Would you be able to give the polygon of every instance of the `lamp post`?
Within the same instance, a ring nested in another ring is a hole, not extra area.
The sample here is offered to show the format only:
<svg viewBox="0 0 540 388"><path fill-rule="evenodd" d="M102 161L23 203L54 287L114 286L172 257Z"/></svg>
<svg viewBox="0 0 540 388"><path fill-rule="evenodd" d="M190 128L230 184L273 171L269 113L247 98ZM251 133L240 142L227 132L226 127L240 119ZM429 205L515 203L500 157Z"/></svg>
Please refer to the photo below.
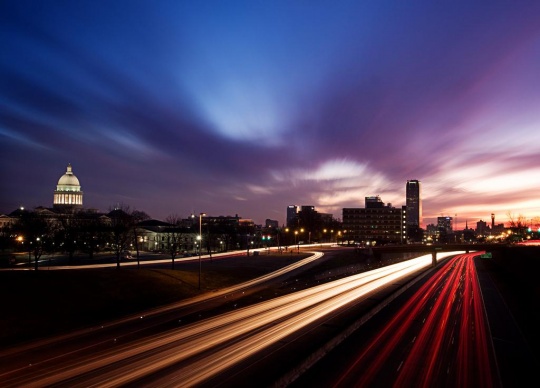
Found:
<svg viewBox="0 0 540 388"><path fill-rule="evenodd" d="M23 250L23 247L24 243L23 238L22 236L17 236L16 240L18 241L20 245L19 249L22 253ZM14 264L15 262L15 257L13 260Z"/></svg>
<svg viewBox="0 0 540 388"><path fill-rule="evenodd" d="M31 257L32 245L32 241L29 241L28 250L28 265L30 269L31 266Z"/></svg>
<svg viewBox="0 0 540 388"><path fill-rule="evenodd" d="M38 268L38 257L41 256L41 241L40 237L37 237L36 239L36 243L34 255L35 263L35 269L37 272Z"/></svg>
<svg viewBox="0 0 540 388"><path fill-rule="evenodd" d="M199 243L199 278L198 285L199 291L201 288L201 262L202 262L201 258L202 238L202 217L206 215L205 213L200 213L199 216L199 237L198 235Z"/></svg>

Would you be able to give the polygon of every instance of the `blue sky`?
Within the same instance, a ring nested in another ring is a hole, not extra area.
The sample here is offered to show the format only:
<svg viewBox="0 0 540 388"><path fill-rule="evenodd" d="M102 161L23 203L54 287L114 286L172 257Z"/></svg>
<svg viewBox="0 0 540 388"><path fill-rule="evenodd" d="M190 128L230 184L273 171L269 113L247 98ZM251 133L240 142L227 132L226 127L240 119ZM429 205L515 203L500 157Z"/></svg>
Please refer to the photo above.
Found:
<svg viewBox="0 0 540 388"><path fill-rule="evenodd" d="M284 223L287 205L311 205L340 219L343 207L364 207L364 197L376 195L397 208L405 204L405 181L416 178L422 182L424 226L440 216L457 216L460 226L471 226L495 213L497 223L521 216L531 219L540 217L540 1L258 1L23 1L0 2L0 107L0 152L2 156L0 212L8 213L19 207L50 206L57 181L70 163L83 188L85 206L105 211L120 203L158 218L202 212L212 215L236 215L262 223L268 218Z"/></svg>

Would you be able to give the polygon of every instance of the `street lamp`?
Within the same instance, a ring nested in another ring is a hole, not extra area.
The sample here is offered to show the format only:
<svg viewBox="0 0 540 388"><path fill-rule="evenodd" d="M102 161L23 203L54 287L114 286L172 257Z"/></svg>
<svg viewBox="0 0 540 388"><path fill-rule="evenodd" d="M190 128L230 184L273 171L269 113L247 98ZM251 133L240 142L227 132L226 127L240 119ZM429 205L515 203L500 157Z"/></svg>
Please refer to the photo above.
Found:
<svg viewBox="0 0 540 388"><path fill-rule="evenodd" d="M199 242L199 278L198 285L199 291L201 288L201 258L202 238L202 217L207 215L205 214L207 213L200 213L199 216L199 234L198 238Z"/></svg>
<svg viewBox="0 0 540 388"><path fill-rule="evenodd" d="M35 270L38 270L38 256L41 256L41 241L40 237L37 237L36 239L36 243L34 255L35 261Z"/></svg>

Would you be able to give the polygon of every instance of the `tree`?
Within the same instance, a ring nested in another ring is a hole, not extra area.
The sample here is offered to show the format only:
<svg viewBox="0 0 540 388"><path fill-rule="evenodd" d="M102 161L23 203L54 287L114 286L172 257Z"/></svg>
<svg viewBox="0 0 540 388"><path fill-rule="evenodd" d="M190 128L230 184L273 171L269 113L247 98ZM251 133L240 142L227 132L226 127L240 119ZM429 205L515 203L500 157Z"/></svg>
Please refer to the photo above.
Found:
<svg viewBox="0 0 540 388"><path fill-rule="evenodd" d="M139 242L139 238L137 224L145 220L150 219L150 218L146 212L134 210L131 214L134 223L133 232L133 237L136 251L137 263L137 268L140 268L140 261Z"/></svg>
<svg viewBox="0 0 540 388"><path fill-rule="evenodd" d="M531 221L531 226L534 230L538 231L540 228L540 217L536 216L538 217L534 217Z"/></svg>
<svg viewBox="0 0 540 388"><path fill-rule="evenodd" d="M512 230L512 240L516 240L518 241L523 238L526 234L528 227L527 220L524 215L520 214L516 217L508 211L507 215L509 222L510 229Z"/></svg>
<svg viewBox="0 0 540 388"><path fill-rule="evenodd" d="M109 239L109 228L108 218L101 214L88 210L64 212L56 215L50 224L50 232L54 237L54 247L59 251L67 253L70 264L76 252L79 251L88 254L89 258L93 258L94 254L106 245Z"/></svg>
<svg viewBox="0 0 540 388"><path fill-rule="evenodd" d="M239 242L241 247L245 241L245 246L247 254L248 257L249 255L249 251L252 244L253 239L255 235L255 229L254 225L250 224L240 224L237 228L237 235L240 240Z"/></svg>
<svg viewBox="0 0 540 388"><path fill-rule="evenodd" d="M166 222L172 225L171 227L166 229L165 233L167 245L167 250L171 258L172 264L172 269L174 269L175 263L175 259L180 247L181 243L181 239L183 234L183 230L180 226L181 221L181 217L175 214L176 215L170 215L166 218Z"/></svg>
<svg viewBox="0 0 540 388"><path fill-rule="evenodd" d="M35 270L38 270L38 262L43 252L43 245L45 240L50 238L49 232L50 228L47 218L35 212L24 211L20 213L20 216L18 220L13 226L14 230L17 235L21 237L21 241L25 243L29 254L29 265L31 260L31 256L33 253Z"/></svg>
<svg viewBox="0 0 540 388"><path fill-rule="evenodd" d="M129 248L129 243L133 237L133 228L135 228L135 223L128 206L123 205L118 207L108 213L108 217L110 218L110 232L112 249L115 253L117 260L117 268L120 268L121 254Z"/></svg>
<svg viewBox="0 0 540 388"><path fill-rule="evenodd" d="M246 238L240 238L239 233L243 233L238 228L238 224L237 219L233 219L228 217L222 217L224 218L219 218L213 222L208 221L206 225L202 230L204 233L205 229L208 233L208 236L205 241L210 254L212 248L219 244L219 250L224 251L228 251L240 245L240 242Z"/></svg>
<svg viewBox="0 0 540 388"><path fill-rule="evenodd" d="M527 227L527 220L525 216L521 214L520 213L517 217L512 214L508 211L507 215L509 222L510 227L513 228L520 229L526 227Z"/></svg>
<svg viewBox="0 0 540 388"><path fill-rule="evenodd" d="M57 221L60 227L57 229L56 238L60 245L61 249L68 253L69 262L71 263L73 259L75 252L77 248L77 241L81 242L79 241L80 228L80 222L76 218L74 213L65 213L58 216Z"/></svg>

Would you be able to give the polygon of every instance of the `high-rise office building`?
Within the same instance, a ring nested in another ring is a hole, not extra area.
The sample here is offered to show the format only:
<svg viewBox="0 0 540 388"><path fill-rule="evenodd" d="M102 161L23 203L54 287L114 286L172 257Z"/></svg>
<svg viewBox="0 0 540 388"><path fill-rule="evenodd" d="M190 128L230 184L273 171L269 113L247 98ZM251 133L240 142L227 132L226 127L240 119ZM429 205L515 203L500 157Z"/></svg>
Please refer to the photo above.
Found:
<svg viewBox="0 0 540 388"><path fill-rule="evenodd" d="M417 180L408 180L406 186L406 194L407 226L412 227L421 228L422 216L421 189L421 182Z"/></svg>
<svg viewBox="0 0 540 388"><path fill-rule="evenodd" d="M453 218L449 216L444 216L442 217L437 217L437 227L439 231L444 233L449 234L453 233L454 226L453 225Z"/></svg>
<svg viewBox="0 0 540 388"><path fill-rule="evenodd" d="M296 222L298 215L297 217L298 210L298 206L294 205L289 205L287 208L286 220L286 224L287 226L291 226Z"/></svg>

